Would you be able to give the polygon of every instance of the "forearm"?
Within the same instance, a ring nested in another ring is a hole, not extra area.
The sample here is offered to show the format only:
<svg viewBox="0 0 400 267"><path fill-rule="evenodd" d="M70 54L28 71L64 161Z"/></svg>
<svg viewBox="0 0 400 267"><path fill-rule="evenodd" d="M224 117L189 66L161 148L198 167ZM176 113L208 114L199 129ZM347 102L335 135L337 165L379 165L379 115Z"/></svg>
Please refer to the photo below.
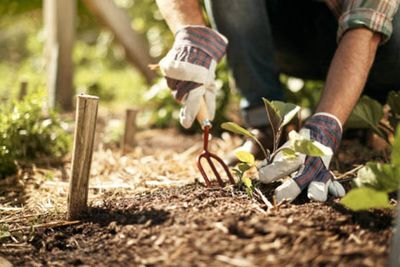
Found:
<svg viewBox="0 0 400 267"><path fill-rule="evenodd" d="M157 4L161 13L165 19L172 32L175 33L177 30L186 25L201 25L205 26L206 24L202 14L202 11L198 0L156 0Z"/></svg>
<svg viewBox="0 0 400 267"><path fill-rule="evenodd" d="M349 30L342 38L339 44L331 64L328 74L325 87L321 97L320 102L317 108L317 112L326 112L334 115L344 124L350 115L360 96L365 85L367 78L375 57L376 51L380 41L380 35L363 28Z"/></svg>

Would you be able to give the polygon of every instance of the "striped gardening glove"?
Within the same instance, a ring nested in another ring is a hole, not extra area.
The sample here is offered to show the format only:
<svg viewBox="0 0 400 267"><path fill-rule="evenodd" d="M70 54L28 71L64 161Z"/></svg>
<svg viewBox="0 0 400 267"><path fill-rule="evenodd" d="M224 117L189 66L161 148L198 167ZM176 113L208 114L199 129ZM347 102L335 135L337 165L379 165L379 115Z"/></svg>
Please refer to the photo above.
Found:
<svg viewBox="0 0 400 267"><path fill-rule="evenodd" d="M203 96L208 109L210 120L214 119L216 106L216 92L217 88L215 84L215 71L217 63L221 60L225 53L227 45L227 39L216 31L207 27L199 26L187 26L177 31L175 35L175 41L172 48L160 62L159 64L161 71L166 78L168 86L173 92L174 97L183 105L180 112L180 122L184 128L188 128L192 125L200 109L200 100Z"/></svg>
<svg viewBox="0 0 400 267"><path fill-rule="evenodd" d="M321 157L314 157L302 155L290 160L284 160L277 156L273 163L259 167L259 176L261 181L266 182L271 182L293 173L297 171L296 176L287 180L275 190L276 201L279 203L285 200L290 201L294 200L305 188L308 188L307 195L309 199L322 202L327 201L328 192L337 197L341 197L346 193L341 184L334 180L333 174L329 171L329 166L333 153L338 149L342 134L342 127L340 121L333 115L326 113L317 113L308 119L300 132L302 136L308 139L319 142L332 150L332 155Z"/></svg>

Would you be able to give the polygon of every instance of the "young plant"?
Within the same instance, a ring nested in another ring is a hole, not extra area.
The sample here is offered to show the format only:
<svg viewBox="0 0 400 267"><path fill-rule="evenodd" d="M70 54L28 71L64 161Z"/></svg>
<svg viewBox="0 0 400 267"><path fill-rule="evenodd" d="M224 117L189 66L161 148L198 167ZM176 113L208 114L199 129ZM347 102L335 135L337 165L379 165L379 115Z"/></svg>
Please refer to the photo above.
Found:
<svg viewBox="0 0 400 267"><path fill-rule="evenodd" d="M384 132L379 125L380 125L380 122L384 116L383 107L379 102L367 96L362 96L357 104L354 109L346 125L352 128L370 128L377 134L382 137L386 139Z"/></svg>
<svg viewBox="0 0 400 267"><path fill-rule="evenodd" d="M39 92L35 92L27 95L23 100L8 106L4 105L0 107L1 116L0 117L0 178L16 173L16 162L19 161L33 160L42 157L52 157L54 158L61 157L67 153L71 137L67 134L59 117L55 112L43 112L43 106L44 94Z"/></svg>
<svg viewBox="0 0 400 267"><path fill-rule="evenodd" d="M264 103L266 108L268 119L273 132L274 141L273 146L273 152L276 151L280 141L283 127L289 123L296 115L301 109L300 107L294 104L290 103L285 103L281 101L268 101L267 99L263 98Z"/></svg>
<svg viewBox="0 0 400 267"><path fill-rule="evenodd" d="M221 125L222 128L237 134L252 138L261 148L268 163L272 162L275 156L279 153L283 153L284 157L287 158L295 157L299 153L301 153L312 156L318 156L331 155L332 153L331 149L315 141L310 140L293 131L289 135L290 142L289 144L278 149L279 144L283 127L287 125L296 115L300 111L300 107L291 103L286 103L279 101L269 101L263 98L266 109L270 126L271 126L273 133L273 149L272 153L265 149L259 140L249 131L233 122L226 122Z"/></svg>
<svg viewBox="0 0 400 267"><path fill-rule="evenodd" d="M388 105L390 109L389 112L389 122L392 129L395 129L396 127L400 122L400 91L396 92L395 91L391 91L388 95L387 101L387 105Z"/></svg>
<svg viewBox="0 0 400 267"><path fill-rule="evenodd" d="M387 102L387 106L389 107L388 116L388 120L383 119L385 115L384 111L384 107L377 101L373 99L366 96L361 97L358 103L354 109L346 125L347 127L354 128L370 128L375 133L382 138L389 144L393 144L393 137L396 127L400 121L400 92L391 91L388 95Z"/></svg>
<svg viewBox="0 0 400 267"><path fill-rule="evenodd" d="M246 175L246 172L255 166L255 160L254 156L250 153L243 151L239 151L235 154L238 159L239 159L240 163L239 162L235 169L234 167L232 170L239 180L246 188L246 193L251 197L253 196L254 186L250 177Z"/></svg>
<svg viewBox="0 0 400 267"><path fill-rule="evenodd" d="M237 134L242 135L246 137L252 138L259 146L264 155L265 158L269 158L269 151L265 149L261 143L256 137L255 135L246 129L233 122L226 122L221 124L221 128Z"/></svg>
<svg viewBox="0 0 400 267"><path fill-rule="evenodd" d="M358 171L355 183L358 188L352 190L340 201L343 205L353 210L364 210L374 208L389 208L393 206L389 202L389 193L394 192L399 189L400 185L400 125L397 129L392 148L391 157L391 162L387 163L369 162L363 168Z"/></svg>

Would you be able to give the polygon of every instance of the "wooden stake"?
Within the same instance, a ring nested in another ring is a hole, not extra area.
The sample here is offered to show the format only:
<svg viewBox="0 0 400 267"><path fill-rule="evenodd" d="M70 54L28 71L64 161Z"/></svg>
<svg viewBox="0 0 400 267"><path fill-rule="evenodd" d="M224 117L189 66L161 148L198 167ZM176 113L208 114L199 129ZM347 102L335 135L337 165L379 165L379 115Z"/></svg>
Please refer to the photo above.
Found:
<svg viewBox="0 0 400 267"><path fill-rule="evenodd" d="M126 112L125 127L123 140L122 145L123 152L124 154L130 151L135 145L136 122L137 109L127 109Z"/></svg>
<svg viewBox="0 0 400 267"><path fill-rule="evenodd" d="M390 252L387 266L390 267L396 267L400 266L400 253L399 255L400 249L400 190L399 188L397 195L398 202L397 203L397 211L395 227L393 229L394 234L393 232L391 243Z"/></svg>
<svg viewBox="0 0 400 267"><path fill-rule="evenodd" d="M88 190L88 184L90 172L92 157L94 141L98 104L99 97L86 95L77 95L76 116L76 122L74 138L74 144L72 156L72 166L68 200L68 219L73 220L79 218L86 209L87 208Z"/></svg>
<svg viewBox="0 0 400 267"><path fill-rule="evenodd" d="M23 99L27 94L28 82L24 80L20 82L20 89L19 93L18 98L19 101L23 100Z"/></svg>
<svg viewBox="0 0 400 267"><path fill-rule="evenodd" d="M75 0L61 1L43 0L43 12L45 35L46 38L44 51L45 55L47 76L48 100L50 107L60 107L62 110L69 111L73 110L73 68L72 53L74 44L75 34L76 11L77 1Z"/></svg>

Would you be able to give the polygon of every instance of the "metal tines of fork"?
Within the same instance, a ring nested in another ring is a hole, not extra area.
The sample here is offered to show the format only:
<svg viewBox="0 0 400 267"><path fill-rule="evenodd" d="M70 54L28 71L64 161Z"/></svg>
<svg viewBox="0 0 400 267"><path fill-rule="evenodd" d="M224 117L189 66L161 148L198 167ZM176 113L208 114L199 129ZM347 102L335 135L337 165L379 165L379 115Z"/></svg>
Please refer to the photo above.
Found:
<svg viewBox="0 0 400 267"><path fill-rule="evenodd" d="M220 175L213 161L214 160L220 164L223 168L231 184L235 184L235 181L228 167L221 158L216 155L208 151L209 135L209 131L211 127L210 123L206 123L203 128L204 133L203 136L203 151L197 158L197 166L203 177L205 181L206 187L211 187L211 183L208 177L206 172L203 167L202 163L202 159L206 160L215 176L219 185L222 187L226 186Z"/></svg>

